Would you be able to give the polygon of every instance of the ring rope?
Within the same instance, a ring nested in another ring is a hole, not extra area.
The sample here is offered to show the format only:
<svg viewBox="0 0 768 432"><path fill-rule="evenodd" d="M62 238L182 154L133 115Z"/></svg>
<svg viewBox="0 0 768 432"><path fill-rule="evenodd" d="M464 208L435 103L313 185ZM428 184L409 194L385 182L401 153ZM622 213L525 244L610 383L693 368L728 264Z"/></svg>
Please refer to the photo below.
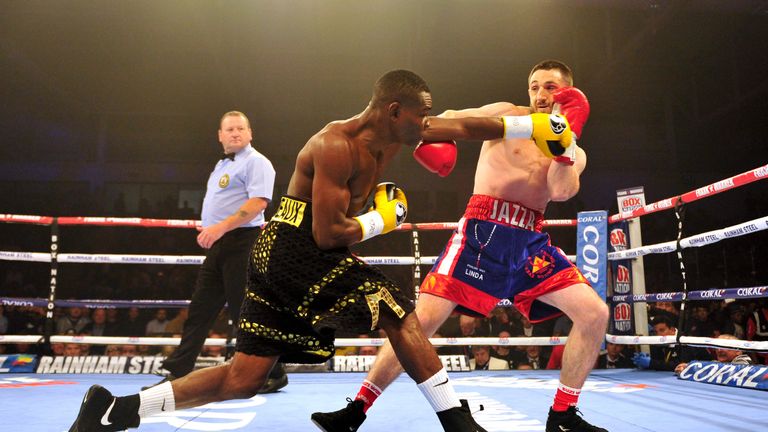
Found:
<svg viewBox="0 0 768 432"><path fill-rule="evenodd" d="M99 263L122 264L159 264L182 265L201 265L205 256L181 255L148 255L126 254L84 254L74 253L72 254L58 254L58 263ZM357 257L369 265L432 265L437 260L437 256L406 257L390 256L370 256L368 257ZM51 262L51 254L30 252L0 251L0 260L38 262ZM568 259L575 263L576 255L567 255Z"/></svg>
<svg viewBox="0 0 768 432"><path fill-rule="evenodd" d="M768 178L768 164L708 185L683 194L678 197L684 204L692 202L743 186L752 182ZM672 198L667 198L638 208L630 212L624 212L610 216L608 222L613 223L642 216L653 213L674 208L675 203Z"/></svg>
<svg viewBox="0 0 768 432"><path fill-rule="evenodd" d="M768 229L768 216L764 216L753 220L721 229L705 232L679 240L681 248L698 247L715 243L727 238L734 238L761 231ZM609 252L607 255L609 260L618 260L634 258L650 254L667 253L675 252L677 249L677 240L671 241L629 249L623 251Z"/></svg>
<svg viewBox="0 0 768 432"><path fill-rule="evenodd" d="M748 287L720 289L715 288L707 290L690 291L688 294L688 300L708 300L731 299L745 299L766 297L768 293L768 286L757 286L753 287ZM636 302L682 301L683 296L683 292L672 292L670 293L657 293L635 294L631 296L632 300ZM622 302L627 300L631 297L628 295L615 295L609 298L615 302Z"/></svg>
<svg viewBox="0 0 768 432"><path fill-rule="evenodd" d="M768 352L768 341L753 341L735 340L700 337L682 336L678 343L675 336L627 336L606 334L605 341L621 345L667 345L678 344L717 348L736 349L760 352ZM470 337L466 338L428 338L434 346L472 346L476 345L507 346L553 346L566 344L568 337ZM151 346L172 345L179 345L181 338L175 337L132 337L55 335L51 337L51 343L65 343L107 345L113 344L128 345L147 345ZM336 346L381 346L388 340L384 338L338 338L333 341ZM7 343L40 343L43 339L43 335L0 335L0 344ZM221 338L207 338L205 342L206 346L227 346L227 339Z"/></svg>
<svg viewBox="0 0 768 432"><path fill-rule="evenodd" d="M162 227L177 228L193 228L201 226L201 221L195 220L104 217L59 217L59 225L86 225L119 226ZM730 190L768 177L768 163L749 171L733 176L680 195L682 203L688 203ZM672 198L667 198L636 209L630 212L623 212L609 217L609 223L630 219L660 211L673 208ZM54 218L50 216L7 214L0 214L0 222L50 225ZM446 222L442 223L404 223L396 230L450 230L456 228L457 222ZM578 222L574 219L554 219L542 221L544 226L576 226Z"/></svg>
<svg viewBox="0 0 768 432"><path fill-rule="evenodd" d="M71 307L104 308L108 309L137 307L142 308L155 308L159 307L172 308L180 308L187 307L191 300L92 300L55 300L55 307ZM768 286L755 286L738 288L699 290L689 292L689 300L696 301L710 301L714 299L741 299L762 298L768 296ZM635 294L631 296L633 301L638 302L681 301L682 297L682 292L672 292L670 293L657 293ZM42 298L32 298L0 297L0 305L7 306L34 307L43 307L47 306L47 300ZM614 302L622 302L629 299L630 295L614 295L608 299ZM512 302L508 299L502 299L497 305L501 307L512 307Z"/></svg>

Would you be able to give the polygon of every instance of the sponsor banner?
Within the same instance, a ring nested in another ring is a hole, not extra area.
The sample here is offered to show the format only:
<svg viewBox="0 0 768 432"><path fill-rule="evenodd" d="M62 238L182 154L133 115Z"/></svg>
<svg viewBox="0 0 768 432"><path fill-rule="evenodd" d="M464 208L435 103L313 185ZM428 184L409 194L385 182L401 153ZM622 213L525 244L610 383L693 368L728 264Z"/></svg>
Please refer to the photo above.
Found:
<svg viewBox="0 0 768 432"><path fill-rule="evenodd" d="M0 360L5 359L2 372L10 373L33 372L40 374L161 374L161 366L164 356L137 356L133 357L121 356L45 356L41 357L38 365L36 356L0 356ZM324 371L343 372L368 372L371 368L376 356L354 356L336 356L323 365L294 365L286 365L291 371L312 372ZM468 358L464 355L440 355L440 359L447 371L452 372L470 371ZM194 369L218 365L224 361L224 357L199 357ZM30 359L13 360L12 357L25 357Z"/></svg>
<svg viewBox="0 0 768 432"><path fill-rule="evenodd" d="M613 290L614 294L630 294L632 290L631 268L628 263L621 262L623 263L614 262L612 263L613 273Z"/></svg>
<svg viewBox="0 0 768 432"><path fill-rule="evenodd" d="M632 263L630 259L629 221L622 220L610 225L610 252L608 256L612 277L612 293L623 298L620 300L611 302L611 310L610 329L611 333L619 335L630 335L635 334L634 301L632 295L634 291L632 273ZM620 215L630 215L634 212L658 205L665 206L672 203L663 202L655 203L650 206L646 203L643 186L616 190L618 208ZM620 260L613 258L615 254L627 254Z"/></svg>
<svg viewBox="0 0 768 432"><path fill-rule="evenodd" d="M0 355L0 373L30 373L34 372L37 361L37 355L19 354L11 354L7 355Z"/></svg>
<svg viewBox="0 0 768 432"><path fill-rule="evenodd" d="M678 378L684 380L712 384L753 389L766 391L768 388L768 366L764 365L742 365L705 361L693 361L681 372Z"/></svg>
<svg viewBox="0 0 768 432"><path fill-rule="evenodd" d="M44 374L138 374L160 374L161 364L165 357L161 356L137 356L133 357L119 356L43 356L40 361L35 373Z"/></svg>
<svg viewBox="0 0 768 432"><path fill-rule="evenodd" d="M190 300L56 300L54 303L56 307L75 307L98 308L107 308L107 309L136 307L141 308L155 308L159 307L172 308L178 308L189 307ZM42 307L46 307L48 303L48 299L36 298L24 298L0 297L0 305L7 306Z"/></svg>
<svg viewBox="0 0 768 432"><path fill-rule="evenodd" d="M768 296L768 286L758 286L754 287L733 288L723 289L714 289L688 292L688 300L736 299L760 298ZM682 300L682 292L673 292L671 293L652 293L632 295L615 295L610 299L615 302L630 301L637 302L678 301Z"/></svg>
<svg viewBox="0 0 768 432"><path fill-rule="evenodd" d="M602 299L606 299L607 283L607 246L608 242L607 227L607 211L591 211L589 212L579 212L577 216L577 250L576 265Z"/></svg>
<svg viewBox="0 0 768 432"><path fill-rule="evenodd" d="M631 188L616 190L618 207L620 213L630 213L637 209L645 206L646 205L643 186L640 186Z"/></svg>
<svg viewBox="0 0 768 432"><path fill-rule="evenodd" d="M376 357L374 356L363 356L351 355L349 356L336 356L329 360L331 364L330 369L334 372L365 372L369 371ZM450 372L455 372L470 371L469 362L467 356L463 355L440 355L439 357L446 370Z"/></svg>
<svg viewBox="0 0 768 432"><path fill-rule="evenodd" d="M635 333L634 324L634 304L632 280L631 261L626 259L610 261L611 276L611 284L613 294L611 308L610 333L620 335L629 335ZM609 234L610 252L626 251L629 244L629 230L627 221L621 221L610 226ZM644 203L644 197L637 198L638 202L632 202L637 205ZM622 197L619 195L619 205L622 206ZM624 205L631 205L624 198ZM617 195L622 192L618 190Z"/></svg>
<svg viewBox="0 0 768 432"><path fill-rule="evenodd" d="M619 334L633 334L633 309L631 304L627 302L613 303L611 310L612 324L613 328L612 333Z"/></svg>
<svg viewBox="0 0 768 432"><path fill-rule="evenodd" d="M58 373L79 374L161 374L161 366L165 356L136 356L132 357L122 356L43 356L40 361L35 373L47 373L54 374ZM222 364L225 360L224 356L214 357L207 357L201 356L196 359L194 369L214 366Z"/></svg>

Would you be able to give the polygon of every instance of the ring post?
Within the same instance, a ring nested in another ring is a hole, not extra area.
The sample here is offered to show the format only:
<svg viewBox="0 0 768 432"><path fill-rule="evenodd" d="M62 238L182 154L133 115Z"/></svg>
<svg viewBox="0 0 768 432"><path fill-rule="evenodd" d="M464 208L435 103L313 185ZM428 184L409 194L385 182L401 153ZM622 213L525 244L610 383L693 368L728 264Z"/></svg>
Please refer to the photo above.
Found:
<svg viewBox="0 0 768 432"><path fill-rule="evenodd" d="M421 279L421 267L420 269L421 261L418 232L415 228L412 232L412 252L414 257L413 272L414 294L414 301L417 301L419 296Z"/></svg>
<svg viewBox="0 0 768 432"><path fill-rule="evenodd" d="M50 347L50 338L54 331L54 312L56 295L58 264L58 255L59 243L58 245L59 231L58 218L54 217L51 223L50 264L50 286L48 300L46 310L46 316L43 339L46 346Z"/></svg>

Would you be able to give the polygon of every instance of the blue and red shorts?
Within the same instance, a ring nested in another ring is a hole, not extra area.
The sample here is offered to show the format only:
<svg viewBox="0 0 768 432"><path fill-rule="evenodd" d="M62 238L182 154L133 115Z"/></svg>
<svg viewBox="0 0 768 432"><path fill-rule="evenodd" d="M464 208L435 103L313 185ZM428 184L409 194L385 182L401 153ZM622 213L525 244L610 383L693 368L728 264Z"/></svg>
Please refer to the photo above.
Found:
<svg viewBox="0 0 768 432"><path fill-rule="evenodd" d="M473 195L470 199L465 212L451 238L422 284L420 291L458 302L457 311L471 315L487 316L501 299L509 299L521 313L528 317L531 322L538 322L563 314L560 310L539 300L540 296L575 284L588 282L561 250L551 244L549 235L540 231L544 215L519 204L484 195Z"/></svg>

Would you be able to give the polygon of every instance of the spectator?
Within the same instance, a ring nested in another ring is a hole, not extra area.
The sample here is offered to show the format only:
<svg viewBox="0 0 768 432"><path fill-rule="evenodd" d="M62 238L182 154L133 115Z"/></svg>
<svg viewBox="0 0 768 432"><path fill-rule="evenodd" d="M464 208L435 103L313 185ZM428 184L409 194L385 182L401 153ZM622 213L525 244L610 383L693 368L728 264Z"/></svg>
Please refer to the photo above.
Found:
<svg viewBox="0 0 768 432"><path fill-rule="evenodd" d="M715 358L718 362L747 365L753 364L752 358L747 354L740 350L736 349L717 348L715 351ZM717 338L720 339L736 340L737 339L734 335L726 334L722 334Z"/></svg>
<svg viewBox="0 0 768 432"><path fill-rule="evenodd" d="M490 334L498 335L502 332L506 332L512 335L512 324L509 316L507 312L508 308L502 307L495 307L491 312L491 317L489 321L490 330Z"/></svg>
<svg viewBox="0 0 768 432"><path fill-rule="evenodd" d="M107 314L105 309L101 308L95 308L91 314L91 321L83 330L83 332L93 336L113 336L116 334L116 330L112 325L107 322Z"/></svg>
<svg viewBox="0 0 768 432"><path fill-rule="evenodd" d="M64 354L65 344L63 343L51 343L51 354L54 356L63 356Z"/></svg>
<svg viewBox="0 0 768 432"><path fill-rule="evenodd" d="M182 335L183 326L188 317L188 308L180 308L177 313L175 317L168 322L165 328L165 333L172 335Z"/></svg>
<svg viewBox="0 0 768 432"><path fill-rule="evenodd" d="M106 310L106 323L112 328L116 331L118 331L118 326L120 322L120 310L116 308L110 308Z"/></svg>
<svg viewBox="0 0 768 432"><path fill-rule="evenodd" d="M509 369L509 365L506 361L493 357L491 357L490 352L491 351L490 346L484 345L478 345L472 347L473 358L469 361L471 370L505 370Z"/></svg>
<svg viewBox="0 0 768 432"><path fill-rule="evenodd" d="M716 348L715 353L715 361L722 363L728 363L742 365L749 365L753 364L753 359L742 351L737 349ZM681 373L688 365L687 361L677 365L674 371L676 375ZM738 339L733 335L727 334L723 334L718 337L718 339L725 339L734 340Z"/></svg>
<svg viewBox="0 0 768 432"><path fill-rule="evenodd" d="M551 336L551 332L547 331L545 327L538 324L534 324L527 318L521 314L520 318L522 333L518 336L533 337L547 337Z"/></svg>
<svg viewBox="0 0 768 432"><path fill-rule="evenodd" d="M67 334L71 329L77 334L81 333L90 322L90 319L83 314L84 309L79 307L71 307L67 309L67 314L59 319L56 324L56 330L57 334Z"/></svg>
<svg viewBox="0 0 768 432"><path fill-rule="evenodd" d="M64 346L63 355L66 356L80 356L82 355L81 351L81 347L80 344L70 343L65 343Z"/></svg>
<svg viewBox="0 0 768 432"><path fill-rule="evenodd" d="M112 357L117 356L121 356L122 354L121 346L117 345L110 344L105 347L105 355L108 356Z"/></svg>
<svg viewBox="0 0 768 432"><path fill-rule="evenodd" d="M9 334L42 334L45 320L45 310L41 307L28 307L22 306L20 307L16 307L11 317L9 314Z"/></svg>
<svg viewBox="0 0 768 432"><path fill-rule="evenodd" d="M142 316L140 309L136 307L132 307L128 309L126 319L121 322L119 330L119 336L125 336L140 337L146 335L146 324Z"/></svg>
<svg viewBox="0 0 768 432"><path fill-rule="evenodd" d="M686 333L691 336L702 337L717 337L715 324L710 319L708 306L703 305L698 305L693 308L693 313L689 325L688 330Z"/></svg>
<svg viewBox="0 0 768 432"><path fill-rule="evenodd" d="M678 350L673 343L668 345L652 345L650 349L650 354L639 352L635 354L632 360L635 365L641 369L648 369L670 371L674 371L678 364L689 361L697 356L701 356L701 350L686 346L681 346ZM668 317L662 314L654 318L651 322L654 331L657 336L668 336L672 342L677 333L677 329Z"/></svg>
<svg viewBox="0 0 768 432"><path fill-rule="evenodd" d="M605 353L603 353L598 357L597 368L604 369L632 368L635 366L629 357L624 355L625 346L607 342Z"/></svg>
<svg viewBox="0 0 768 432"><path fill-rule="evenodd" d="M649 303L650 307L649 308L648 316L651 321L657 316L665 316L672 322L677 322L679 316L679 312L673 303L669 301L661 301L654 303Z"/></svg>
<svg viewBox="0 0 768 432"><path fill-rule="evenodd" d="M508 363L508 369L515 369L517 364L522 361L522 354L509 345L497 345L492 347L491 356L495 358L500 359ZM510 338L512 334L508 331L501 331L498 335L499 338Z"/></svg>
<svg viewBox="0 0 768 432"><path fill-rule="evenodd" d="M548 362L548 357L543 354L540 346L534 345L530 345L525 347L525 356L522 360L521 364L525 364L529 365L532 369L536 370L541 369L545 369Z"/></svg>
<svg viewBox="0 0 768 432"><path fill-rule="evenodd" d="M168 322L167 317L167 312L165 308L160 308L156 310L154 319L150 320L146 325L145 335L150 336L160 336L165 334L166 330L166 326Z"/></svg>
<svg viewBox="0 0 768 432"><path fill-rule="evenodd" d="M121 350L123 356L130 357L134 357L138 355L138 349L136 345L135 345L125 344L127 345L122 345Z"/></svg>
<svg viewBox="0 0 768 432"><path fill-rule="evenodd" d="M376 356L378 353L378 347L376 346L363 346L359 348L358 355L365 356Z"/></svg>
<svg viewBox="0 0 768 432"><path fill-rule="evenodd" d="M208 357L224 357L227 348L223 345L204 345L204 346L201 352L202 355ZM208 338L221 339L226 339L226 335L210 331Z"/></svg>
<svg viewBox="0 0 768 432"><path fill-rule="evenodd" d="M729 334L734 335L737 339L746 340L746 310L742 304L735 302L728 303L725 308L727 314L727 318L720 330L721 334Z"/></svg>

